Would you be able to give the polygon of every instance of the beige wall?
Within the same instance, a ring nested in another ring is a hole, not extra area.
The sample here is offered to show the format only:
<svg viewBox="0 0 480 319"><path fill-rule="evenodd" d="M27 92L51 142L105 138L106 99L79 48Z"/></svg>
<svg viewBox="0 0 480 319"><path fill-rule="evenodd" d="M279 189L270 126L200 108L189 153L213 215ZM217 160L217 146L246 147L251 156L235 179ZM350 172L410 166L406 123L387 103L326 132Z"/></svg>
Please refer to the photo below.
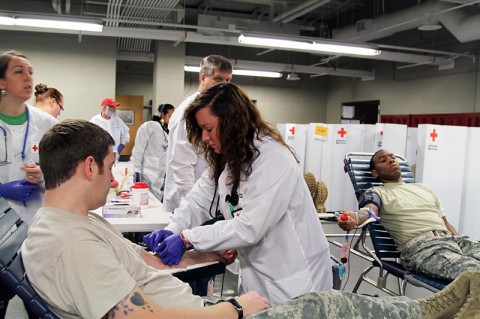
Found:
<svg viewBox="0 0 480 319"><path fill-rule="evenodd" d="M458 61L455 70L440 71L435 67L417 67L400 70L396 70L393 63L377 63L376 68L377 80L362 82L362 81L337 77L328 79L328 108L326 118L329 123L338 123L340 119L340 114L342 102L373 100L380 100L380 114L412 114L433 113L480 112L480 97L478 93L480 89L480 85L476 79L479 78L478 65L469 60Z"/></svg>
<svg viewBox="0 0 480 319"><path fill-rule="evenodd" d="M88 120L99 111L101 101L106 97L115 97L116 52L116 43L114 39L102 37L83 37L80 43L77 36L54 34L0 31L0 51L13 50L21 51L28 57L34 69L34 83L43 82L49 86L57 88L64 96L65 110L58 120L69 118L80 118ZM30 102L34 104L34 96Z"/></svg>

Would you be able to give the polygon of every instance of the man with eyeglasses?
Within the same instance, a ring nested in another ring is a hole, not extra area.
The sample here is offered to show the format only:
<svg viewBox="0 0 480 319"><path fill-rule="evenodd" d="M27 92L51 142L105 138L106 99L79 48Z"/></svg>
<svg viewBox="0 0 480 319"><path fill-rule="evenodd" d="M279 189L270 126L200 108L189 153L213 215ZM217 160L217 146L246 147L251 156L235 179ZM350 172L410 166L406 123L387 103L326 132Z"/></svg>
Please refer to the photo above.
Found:
<svg viewBox="0 0 480 319"><path fill-rule="evenodd" d="M105 98L101 104L102 110L100 114L98 114L91 118L90 122L98 125L107 131L111 135L115 142L114 151L117 162L123 149L125 145L129 142L130 138L129 129L122 119L116 116L116 109L120 104L116 102L110 98Z"/></svg>

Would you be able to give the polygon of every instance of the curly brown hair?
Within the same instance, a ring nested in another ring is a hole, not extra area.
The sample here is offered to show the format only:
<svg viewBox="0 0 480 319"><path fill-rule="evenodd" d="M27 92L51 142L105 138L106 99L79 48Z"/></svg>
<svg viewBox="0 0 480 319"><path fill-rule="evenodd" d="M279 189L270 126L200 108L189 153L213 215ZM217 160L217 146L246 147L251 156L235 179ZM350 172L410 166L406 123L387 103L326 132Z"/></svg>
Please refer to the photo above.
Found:
<svg viewBox="0 0 480 319"><path fill-rule="evenodd" d="M185 111L184 117L186 122L187 138L198 154L204 154L208 164L213 170L215 183L218 183L219 177L227 164L230 171L227 181L227 185L233 185L235 181L240 181L242 176L246 179L251 175L253 162L259 155L259 151L254 144L255 139L259 140L266 137L277 141L288 148L298 162L297 158L294 152L285 142L279 132L264 120L255 104L242 89L232 83L219 83L203 91L196 98ZM197 123L195 115L201 108L209 107L210 113L219 118L217 130L218 137L221 144L221 154L216 153L207 143L202 141L202 129Z"/></svg>

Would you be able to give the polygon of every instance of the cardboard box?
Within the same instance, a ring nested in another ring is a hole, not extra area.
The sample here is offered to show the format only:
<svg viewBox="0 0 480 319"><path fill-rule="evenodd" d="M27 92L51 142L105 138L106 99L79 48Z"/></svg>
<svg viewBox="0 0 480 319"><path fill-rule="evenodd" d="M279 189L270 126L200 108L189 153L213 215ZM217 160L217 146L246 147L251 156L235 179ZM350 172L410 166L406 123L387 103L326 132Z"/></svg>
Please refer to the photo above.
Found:
<svg viewBox="0 0 480 319"><path fill-rule="evenodd" d="M140 218L141 216L141 210L140 206L136 205L126 204L117 205L111 204L107 204L103 207L102 214L104 218Z"/></svg>

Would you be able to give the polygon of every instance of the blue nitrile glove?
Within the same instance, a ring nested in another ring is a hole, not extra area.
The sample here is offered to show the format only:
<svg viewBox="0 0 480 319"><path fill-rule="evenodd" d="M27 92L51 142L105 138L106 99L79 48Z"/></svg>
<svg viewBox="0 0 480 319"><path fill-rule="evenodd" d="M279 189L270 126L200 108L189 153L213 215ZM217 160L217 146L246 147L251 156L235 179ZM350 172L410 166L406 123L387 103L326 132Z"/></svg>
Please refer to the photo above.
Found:
<svg viewBox="0 0 480 319"><path fill-rule="evenodd" d="M179 264L180 261L185 251L184 247L184 243L182 239L179 234L175 234L166 238L155 250L160 257L163 263L170 266Z"/></svg>
<svg viewBox="0 0 480 319"><path fill-rule="evenodd" d="M163 229L158 229L148 234L143 237L143 241L147 246L152 251L156 249L160 243L164 241L165 239L166 238L173 234L173 232L169 230Z"/></svg>
<svg viewBox="0 0 480 319"><path fill-rule="evenodd" d="M38 190L38 189L36 190L31 192L30 195L26 196L23 201L23 206L26 207L27 207L27 202L29 202L33 200L41 200L40 194ZM28 182L25 181L26 184L31 185L35 185L39 186L36 184L32 184Z"/></svg>
<svg viewBox="0 0 480 319"><path fill-rule="evenodd" d="M19 201L26 202L32 199L35 199L34 195L38 195L39 188L39 184L32 184L24 180L19 180L1 184L0 185L0 196L13 200Z"/></svg>
<svg viewBox="0 0 480 319"><path fill-rule="evenodd" d="M121 153L124 148L124 144L119 144L117 148L117 153L120 154L121 154Z"/></svg>

